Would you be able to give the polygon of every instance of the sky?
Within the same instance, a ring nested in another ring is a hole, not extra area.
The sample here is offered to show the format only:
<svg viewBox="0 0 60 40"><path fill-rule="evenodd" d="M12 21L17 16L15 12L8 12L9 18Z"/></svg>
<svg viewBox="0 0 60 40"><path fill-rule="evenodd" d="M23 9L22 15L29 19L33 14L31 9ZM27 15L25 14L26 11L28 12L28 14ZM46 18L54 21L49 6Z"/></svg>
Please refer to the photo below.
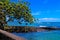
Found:
<svg viewBox="0 0 60 40"><path fill-rule="evenodd" d="M60 22L60 0L26 0L30 2L31 13L35 19L36 18L39 19L40 22ZM17 2L17 0L11 0L11 2Z"/></svg>
<svg viewBox="0 0 60 40"><path fill-rule="evenodd" d="M39 19L39 21L44 22L60 22L60 0L29 0L30 4L31 2L30 7L32 11L32 14L34 17Z"/></svg>

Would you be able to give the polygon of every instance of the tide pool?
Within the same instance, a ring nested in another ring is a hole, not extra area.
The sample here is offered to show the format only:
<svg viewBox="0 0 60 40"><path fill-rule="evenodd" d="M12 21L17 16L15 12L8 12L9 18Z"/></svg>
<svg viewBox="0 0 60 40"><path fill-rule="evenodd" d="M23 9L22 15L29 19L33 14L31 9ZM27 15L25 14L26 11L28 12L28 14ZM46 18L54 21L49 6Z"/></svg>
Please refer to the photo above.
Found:
<svg viewBox="0 0 60 40"><path fill-rule="evenodd" d="M36 32L24 33L12 33L18 36L26 38L28 40L60 40L60 31L50 31L46 32Z"/></svg>

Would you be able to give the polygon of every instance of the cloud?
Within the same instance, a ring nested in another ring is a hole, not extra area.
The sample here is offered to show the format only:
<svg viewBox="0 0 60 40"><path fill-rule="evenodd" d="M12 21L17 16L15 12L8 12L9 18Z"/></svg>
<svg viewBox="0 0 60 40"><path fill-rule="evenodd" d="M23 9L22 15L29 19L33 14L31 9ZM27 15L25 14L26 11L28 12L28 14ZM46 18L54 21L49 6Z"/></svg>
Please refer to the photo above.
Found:
<svg viewBox="0 0 60 40"><path fill-rule="evenodd" d="M58 20L58 18L40 18L42 19L38 19L41 20Z"/></svg>
<svg viewBox="0 0 60 40"><path fill-rule="evenodd" d="M60 18L39 18L39 22L60 22Z"/></svg>
<svg viewBox="0 0 60 40"><path fill-rule="evenodd" d="M33 16L37 16L41 14L41 11L36 12L32 13Z"/></svg>
<svg viewBox="0 0 60 40"><path fill-rule="evenodd" d="M44 10L46 11L42 11L32 12L33 17L34 16L40 16L42 14L51 13L51 10Z"/></svg>
<svg viewBox="0 0 60 40"><path fill-rule="evenodd" d="M48 10L46 11L42 11L32 12L32 15L35 16L40 16L40 14L45 13L50 13L52 11Z"/></svg>

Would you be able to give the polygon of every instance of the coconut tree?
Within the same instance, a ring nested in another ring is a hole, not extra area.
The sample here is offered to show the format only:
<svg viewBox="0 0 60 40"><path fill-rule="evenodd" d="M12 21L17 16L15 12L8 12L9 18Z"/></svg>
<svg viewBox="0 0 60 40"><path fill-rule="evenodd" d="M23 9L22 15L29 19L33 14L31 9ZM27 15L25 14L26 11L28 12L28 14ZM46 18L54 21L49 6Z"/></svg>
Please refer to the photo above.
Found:
<svg viewBox="0 0 60 40"><path fill-rule="evenodd" d="M26 22L31 23L33 22L33 18L31 14L30 15L31 11L28 5L30 5L28 3L24 1L22 3L21 1L17 3L10 2L10 0L0 0L0 25L1 27L0 28L4 27L7 23L7 22L12 21L14 21L14 19L17 19L20 24L21 24L22 21ZM8 20L6 22L6 17L8 17ZM21 20L22 19L24 20Z"/></svg>

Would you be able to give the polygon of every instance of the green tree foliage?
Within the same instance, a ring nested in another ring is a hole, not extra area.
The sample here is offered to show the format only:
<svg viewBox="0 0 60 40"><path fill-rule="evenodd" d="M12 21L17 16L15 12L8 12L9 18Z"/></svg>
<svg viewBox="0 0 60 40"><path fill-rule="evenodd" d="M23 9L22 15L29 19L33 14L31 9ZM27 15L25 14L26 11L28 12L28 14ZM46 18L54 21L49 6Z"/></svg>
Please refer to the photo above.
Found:
<svg viewBox="0 0 60 40"><path fill-rule="evenodd" d="M22 20L29 23L32 23L33 22L33 18L32 15L30 14L31 12L29 7L29 3L26 2L21 2L21 1L17 3L11 3L10 0L0 0L0 22L2 22L0 24L2 23L4 27L5 24L7 24L7 22L9 22L9 21L13 21L14 19L17 19L19 21L20 24L22 21L20 21L23 18L24 20ZM9 20L8 21L6 21L6 16L9 17ZM2 26L0 25L0 26Z"/></svg>

